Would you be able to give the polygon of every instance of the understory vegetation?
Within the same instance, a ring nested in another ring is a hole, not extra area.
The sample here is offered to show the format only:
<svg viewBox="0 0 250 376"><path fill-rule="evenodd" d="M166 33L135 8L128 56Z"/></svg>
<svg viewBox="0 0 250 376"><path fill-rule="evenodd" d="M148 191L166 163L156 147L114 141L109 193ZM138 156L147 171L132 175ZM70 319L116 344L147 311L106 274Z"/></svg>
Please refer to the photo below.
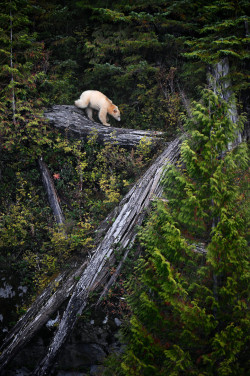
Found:
<svg viewBox="0 0 250 376"><path fill-rule="evenodd" d="M138 236L139 249L128 270L126 280L119 287L127 298L121 338L127 345L123 353L109 357L105 364L107 375L131 375L159 376L195 375L244 376L248 370L249 320L247 308L249 277L248 251L249 200L248 195L249 175L247 143L235 144L236 135L245 132L249 107L249 34L248 1L211 0L150 1L56 0L10 0L0 2L0 238L0 258L1 268L16 276L30 291L26 304L15 313L15 320L58 273L78 260L83 260L93 248L96 228L117 204L159 151L142 142L138 149L126 150L115 144L99 145L94 132L86 142L75 140L53 128L44 117L45 109L56 104L72 104L85 89L99 90L107 95L122 111L119 127L163 131L165 142L184 134L179 163L165 169L163 183L165 196L155 204ZM65 225L57 225L47 199L38 165L40 157L48 165L65 217ZM215 66L223 60L229 68L228 74L220 80L221 87L215 87L211 77ZM232 107L237 113L236 121L231 120ZM225 87L229 88L227 94L222 93Z"/></svg>

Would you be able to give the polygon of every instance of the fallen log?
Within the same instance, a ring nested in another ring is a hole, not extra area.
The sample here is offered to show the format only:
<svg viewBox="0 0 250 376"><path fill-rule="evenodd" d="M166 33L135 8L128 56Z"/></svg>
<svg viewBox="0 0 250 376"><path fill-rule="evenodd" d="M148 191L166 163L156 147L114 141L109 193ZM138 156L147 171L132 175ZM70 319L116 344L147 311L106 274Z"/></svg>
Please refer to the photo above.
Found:
<svg viewBox="0 0 250 376"><path fill-rule="evenodd" d="M52 358L49 351L45 361L37 368L37 375L42 375L46 373L57 353L71 331L77 318L77 313L83 310L85 306L89 292L93 290L102 284L105 286L110 275L109 270L110 266L114 260L114 250L117 245L121 246L125 248L131 246L136 235L136 227L141 224L145 214L145 209L153 198L161 194L160 177L163 166L167 163L171 163L178 158L180 141L177 139L171 143L146 172L142 178L137 182L114 210L108 216L97 231L96 244L100 243L92 257L88 263L88 267L83 274L86 264L86 260L78 269L74 269L71 273L64 273L57 278L36 300L24 316L19 321L12 331L7 337L2 346L2 353L0 357L0 370L4 368L15 355L49 319L65 300L75 291L65 312L59 328L58 334L62 333L62 326L67 326L67 331L63 337L59 339L58 345L56 349L52 346ZM77 290L75 287L77 278L82 274L82 276L77 285ZM67 321L67 312L74 308L69 316ZM106 231L105 239L101 240ZM74 306L74 301L76 301L77 306ZM85 300L81 301L86 294ZM125 251L125 256L129 253ZM111 223L112 227L108 230ZM56 337L53 342L57 341Z"/></svg>
<svg viewBox="0 0 250 376"><path fill-rule="evenodd" d="M66 132L70 136L82 140L88 140L89 137L95 136L98 143L116 143L122 147L132 149L130 148L136 147L143 141L150 141L154 147L162 138L163 134L162 132L130 129L103 126L102 124L91 121L85 115L85 111L77 108L77 107L70 105L56 105L44 113L45 117L48 119L50 124L59 129Z"/></svg>
<svg viewBox="0 0 250 376"><path fill-rule="evenodd" d="M87 264L87 260L80 265L71 265L71 268L64 271L55 278L34 301L26 312L8 334L0 348L0 372L13 358L32 338L48 321L51 317L69 297L73 290L80 276ZM104 235L107 231L113 218L118 214L119 206L112 211L100 225L96 231L94 242L94 245L99 244Z"/></svg>
<svg viewBox="0 0 250 376"><path fill-rule="evenodd" d="M160 183L160 179L163 167L168 163L172 163L178 158L180 139L172 141L169 145L123 199L120 204L121 210L104 238L96 249L94 253L76 286L65 310L57 331L55 334L51 344L45 357L35 370L34 375L40 376L44 375L48 375L56 357L62 346L71 332L76 322L78 317L86 306L89 293L104 283L109 274L105 271L113 262L109 260L114 258L114 251L118 246L121 253L133 244L136 234L136 227L140 225L145 215L145 209L149 204L154 195L158 195L161 191Z"/></svg>
<svg viewBox="0 0 250 376"><path fill-rule="evenodd" d="M35 301L28 310L21 318L5 339L1 347L0 366L1 371L10 361L24 346L33 336L49 319L53 314L69 296L72 292L76 283L77 279L86 266L87 265L87 261L82 264L80 268L71 272L66 271L58 276L43 292Z"/></svg>
<svg viewBox="0 0 250 376"><path fill-rule="evenodd" d="M38 161L39 167L41 172L43 184L47 193L49 203L52 210L57 223L62 225L65 221L62 209L61 208L57 193L50 173L48 168L46 164L41 157Z"/></svg>

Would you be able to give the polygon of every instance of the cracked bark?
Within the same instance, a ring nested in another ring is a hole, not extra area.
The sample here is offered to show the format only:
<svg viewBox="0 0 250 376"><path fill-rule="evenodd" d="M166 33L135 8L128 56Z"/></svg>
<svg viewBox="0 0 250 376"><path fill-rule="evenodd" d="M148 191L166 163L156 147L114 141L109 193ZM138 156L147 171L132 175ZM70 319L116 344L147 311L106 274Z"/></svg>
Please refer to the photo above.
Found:
<svg viewBox="0 0 250 376"><path fill-rule="evenodd" d="M85 115L84 111L74 106L68 105L54 105L51 109L46 111L44 115L48 119L50 124L55 127L66 133L66 135L85 141L94 136L97 142L102 144L107 142L119 144L122 147L130 149L136 147L144 140L151 141L153 147L162 139L163 133L161 132L130 129L103 126L102 124L91 121Z"/></svg>

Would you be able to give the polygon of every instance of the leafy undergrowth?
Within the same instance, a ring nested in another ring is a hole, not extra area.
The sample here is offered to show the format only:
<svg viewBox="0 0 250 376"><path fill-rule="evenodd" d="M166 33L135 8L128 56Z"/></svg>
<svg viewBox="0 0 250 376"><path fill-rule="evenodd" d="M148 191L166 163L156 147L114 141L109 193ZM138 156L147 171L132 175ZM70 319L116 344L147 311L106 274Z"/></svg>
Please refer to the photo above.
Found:
<svg viewBox="0 0 250 376"><path fill-rule="evenodd" d="M21 283L29 287L30 293L34 297L64 268L68 267L77 260L83 260L85 256L93 247L94 232L101 221L117 204L149 162L152 156L151 146L143 141L137 150L128 151L116 145L106 144L102 146L98 145L94 136L85 143L74 140L70 140L45 124L44 131L48 138L42 152L36 145L31 145L37 153L33 153L32 158L23 151L27 149L26 140L21 132L17 143L9 144L10 137L2 132L3 146L1 153L1 169L2 177L0 183L0 250L1 264L6 266L13 273L19 276ZM42 184L41 175L38 168L37 159L42 156L51 173L65 217L65 224L61 226L56 225ZM38 143L37 134L29 143ZM25 132L30 132L25 125Z"/></svg>

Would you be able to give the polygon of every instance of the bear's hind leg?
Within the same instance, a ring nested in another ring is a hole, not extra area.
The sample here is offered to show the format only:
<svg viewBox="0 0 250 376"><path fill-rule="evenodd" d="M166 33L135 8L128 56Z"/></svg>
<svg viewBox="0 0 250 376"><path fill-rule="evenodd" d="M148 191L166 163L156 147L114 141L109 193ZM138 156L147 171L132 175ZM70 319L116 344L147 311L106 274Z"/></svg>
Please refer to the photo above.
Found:
<svg viewBox="0 0 250 376"><path fill-rule="evenodd" d="M79 108L84 109L87 107L88 107L89 103L89 97L85 92L83 93L82 94L79 99L75 101L75 105Z"/></svg>

